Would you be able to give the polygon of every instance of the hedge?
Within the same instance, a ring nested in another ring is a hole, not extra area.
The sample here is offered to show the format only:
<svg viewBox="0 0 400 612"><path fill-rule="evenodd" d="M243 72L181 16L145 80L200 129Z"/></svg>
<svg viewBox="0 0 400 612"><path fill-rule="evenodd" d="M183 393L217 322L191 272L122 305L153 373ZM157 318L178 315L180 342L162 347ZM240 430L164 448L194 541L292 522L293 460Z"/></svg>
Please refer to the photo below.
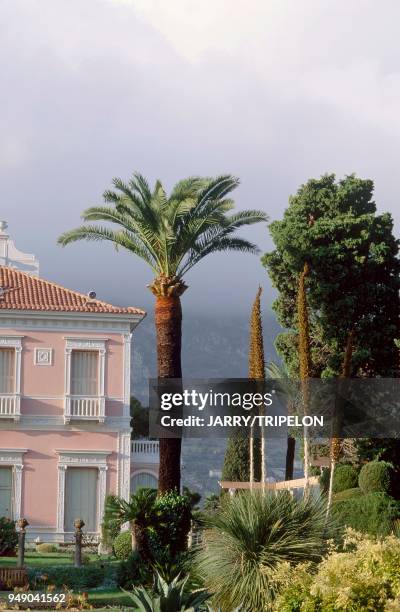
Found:
<svg viewBox="0 0 400 612"><path fill-rule="evenodd" d="M113 543L113 547L114 553L117 558L121 560L127 560L132 552L132 536L131 531L124 531L119 534L115 539Z"/></svg>
<svg viewBox="0 0 400 612"><path fill-rule="evenodd" d="M383 461L371 461L363 466L360 472L359 479L359 486L364 493L379 492L389 493L391 486L393 469L390 463Z"/></svg>
<svg viewBox="0 0 400 612"><path fill-rule="evenodd" d="M342 501L336 501L333 505L333 514L341 525L351 527L358 531L375 535L386 535L392 531L395 520L400 518L400 503L395 500L390 496L383 492L374 492L363 495L349 498Z"/></svg>

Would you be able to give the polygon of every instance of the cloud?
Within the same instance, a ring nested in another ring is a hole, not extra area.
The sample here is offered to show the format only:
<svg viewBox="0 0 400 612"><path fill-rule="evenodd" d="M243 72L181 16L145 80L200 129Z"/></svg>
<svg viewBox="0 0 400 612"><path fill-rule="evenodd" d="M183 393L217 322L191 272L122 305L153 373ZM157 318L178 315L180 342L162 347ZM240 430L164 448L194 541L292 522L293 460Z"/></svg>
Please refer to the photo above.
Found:
<svg viewBox="0 0 400 612"><path fill-rule="evenodd" d="M397 185L400 121L397 108L400 91L400 62L397 39L400 5L390 0L378 5L375 1L290 0L201 0L3 0L0 21L2 32L0 47L4 93L0 101L2 209L20 248L40 255L44 275L86 290L88 281L102 291L126 297L119 279L134 276L131 300L136 301L135 287L144 285L150 279L145 268L104 246L82 245L63 250L54 246L58 233L78 223L82 209L101 200L101 194L116 174L126 178L133 169L140 170L152 180L161 177L168 187L185 174L216 174L227 171L242 177L237 196L238 207L262 207L274 218L280 217L290 195L308 178L331 170L341 175L352 172L375 179L377 205L398 215ZM266 277L259 263L248 256L216 257L211 280L206 274L207 263L191 276L194 288L187 299L201 304L209 299L194 287L206 281L217 304L230 290L230 270L243 266L239 299L243 305L253 286ZM270 244L265 228L254 228L250 233L264 251ZM103 268L121 271L105 281Z"/></svg>

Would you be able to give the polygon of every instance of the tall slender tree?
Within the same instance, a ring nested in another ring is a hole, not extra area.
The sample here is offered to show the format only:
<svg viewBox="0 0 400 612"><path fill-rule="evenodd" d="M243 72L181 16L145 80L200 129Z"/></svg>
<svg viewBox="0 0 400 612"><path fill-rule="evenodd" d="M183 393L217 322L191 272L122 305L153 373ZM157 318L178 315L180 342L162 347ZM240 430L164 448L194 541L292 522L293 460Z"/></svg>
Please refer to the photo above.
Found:
<svg viewBox="0 0 400 612"><path fill-rule="evenodd" d="M355 331L351 360L351 376L364 377L398 377L398 358L394 339L399 337L400 307L399 295L400 279L399 240L393 235L393 220L388 213L378 214L373 197L373 182L351 175L337 181L334 175L325 175L318 179L311 179L292 196L282 219L271 224L270 229L276 248L262 258L279 295L273 306L285 331L277 338L276 346L290 375L295 378L300 374L299 354L298 279L304 269L304 262L308 261L307 296L312 378L338 377L342 375L347 343L351 330ZM400 441L392 440L393 455L400 471Z"/></svg>
<svg viewBox="0 0 400 612"><path fill-rule="evenodd" d="M252 309L250 323L249 360L249 379L257 381L265 381L265 367L264 348L262 324L261 311L261 300L262 288L259 286ZM254 434L252 429L249 442L250 446L250 483L254 482L256 470L257 452L259 446L260 449L260 461L261 465L260 474L262 483L266 482L266 467L265 444L264 428L262 426L259 445L255 443Z"/></svg>
<svg viewBox="0 0 400 612"><path fill-rule="evenodd" d="M310 272L308 263L305 263L299 278L299 282L297 300L297 311L299 334L299 371L302 393L303 411L306 416L309 411L309 402L310 396L309 379L311 375L311 361L310 342L309 319L306 288L306 279ZM307 428L304 428L304 476L307 483L309 476L310 450L310 443Z"/></svg>
<svg viewBox="0 0 400 612"><path fill-rule="evenodd" d="M114 189L105 191L104 196L105 205L88 208L82 215L85 222L99 221L110 223L111 226L86 224L61 235L58 242L63 246L79 240L98 241L108 241L145 260L155 276L149 287L155 297L155 320L157 340L157 361L158 377L180 379L182 375L181 357L182 312L181 297L187 288L183 276L209 254L224 251L236 251L257 253L257 247L246 239L236 236L236 231L241 227L268 220L263 211L251 210L228 214L235 204L228 196L239 184L238 178L228 175L211 178L190 177L177 183L168 196L161 182L157 180L153 189L140 173L135 173L127 183L118 178L113 180ZM180 488L180 471L181 439L160 439L159 492Z"/></svg>
<svg viewBox="0 0 400 612"><path fill-rule="evenodd" d="M332 423L333 427L332 436L330 443L330 474L328 490L327 513L329 513L332 504L334 475L335 469L340 457L342 448L342 443L339 436L341 423L340 414L334 416ZM354 348L354 329L349 332L345 352L341 376L342 379L350 378L352 373L352 359ZM341 413L341 406L338 412ZM339 398L339 402L341 402L341 398Z"/></svg>

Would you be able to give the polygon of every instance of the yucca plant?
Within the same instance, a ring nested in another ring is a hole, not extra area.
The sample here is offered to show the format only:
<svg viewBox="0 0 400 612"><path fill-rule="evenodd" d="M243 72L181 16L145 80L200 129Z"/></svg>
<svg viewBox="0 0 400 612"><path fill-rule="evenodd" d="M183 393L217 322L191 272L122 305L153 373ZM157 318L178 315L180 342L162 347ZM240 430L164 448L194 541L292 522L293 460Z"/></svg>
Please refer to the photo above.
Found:
<svg viewBox="0 0 400 612"><path fill-rule="evenodd" d="M225 500L220 511L208 519L208 528L205 533L205 543L202 550L198 553L198 568L205 585L213 593L212 602L214 606L220 606L223 611L230 611L240 606L245 610L263 610L268 602L273 601L276 585L274 578L274 572L279 563L286 561L294 564L307 561L316 562L320 560L325 548L325 537L329 528L325 521L325 505L323 501L310 495L298 501L285 492L277 495L259 492L244 492Z"/></svg>
<svg viewBox="0 0 400 612"><path fill-rule="evenodd" d="M127 183L118 178L112 182L115 189L104 191L105 205L88 208L82 215L84 222L100 221L112 225L97 225L87 224L62 234L58 242L63 246L79 240L112 242L117 248L122 248L145 261L151 269L154 277L149 287L155 297L155 320L157 340L157 363L158 377L180 379L182 375L181 360L181 341L182 321L181 296L188 287L182 277L208 255L218 252L235 251L251 253L257 253L259 249L252 243L236 234L241 227L268 220L267 215L263 211L249 210L228 214L235 205L229 195L239 184L238 178L228 175L211 178L190 177L177 183L168 196L161 182L157 181L152 189L141 174L135 173ZM159 491L180 490L180 472L181 440L177 438L162 438L160 442Z"/></svg>
<svg viewBox="0 0 400 612"><path fill-rule="evenodd" d="M140 612L199 612L204 609L203 604L208 599L209 595L205 589L199 589L191 592L187 587L188 577L181 579L178 575L169 583L164 580L159 573L155 573L154 578L153 586L151 590L141 587L137 587L131 592L124 591L131 599L135 606L134 609Z"/></svg>

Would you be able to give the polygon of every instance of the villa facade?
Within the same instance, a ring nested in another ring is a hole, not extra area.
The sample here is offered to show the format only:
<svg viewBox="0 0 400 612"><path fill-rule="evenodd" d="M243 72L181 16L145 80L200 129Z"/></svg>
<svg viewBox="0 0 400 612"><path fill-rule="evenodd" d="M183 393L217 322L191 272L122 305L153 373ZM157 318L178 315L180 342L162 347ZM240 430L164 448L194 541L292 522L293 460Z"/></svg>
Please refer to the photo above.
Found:
<svg viewBox="0 0 400 612"><path fill-rule="evenodd" d="M0 515L16 519L22 516L29 521L28 538L62 542L71 539L74 519L83 518L88 533L99 534L106 493L113 492L127 499L131 489L144 484L156 486L158 469L158 448L156 442L146 441L131 442L130 414L131 340L133 331L146 314L135 307L120 308L99 300L93 292L87 295L70 290L40 278L34 260L26 260L32 269L28 271L18 269L23 258L11 260L5 256L6 226L0 226L0 265L0 285Z"/></svg>

